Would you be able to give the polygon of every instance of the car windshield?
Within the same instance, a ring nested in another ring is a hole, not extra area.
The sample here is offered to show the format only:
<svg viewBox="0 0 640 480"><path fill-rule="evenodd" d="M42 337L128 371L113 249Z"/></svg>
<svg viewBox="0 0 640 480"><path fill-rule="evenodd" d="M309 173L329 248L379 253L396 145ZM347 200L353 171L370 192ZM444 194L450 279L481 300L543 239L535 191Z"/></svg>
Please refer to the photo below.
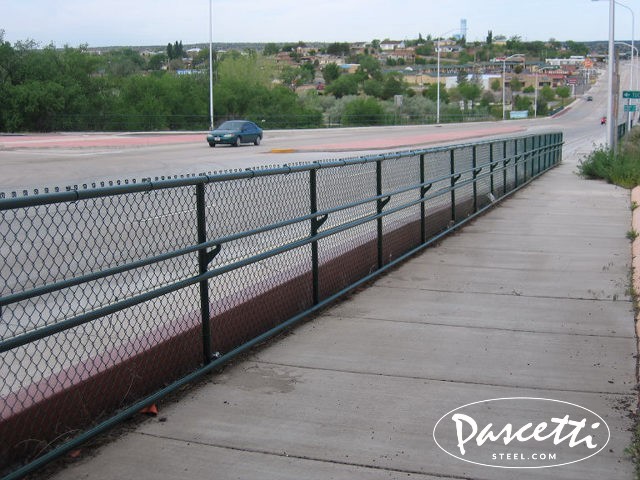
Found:
<svg viewBox="0 0 640 480"><path fill-rule="evenodd" d="M218 129L223 130L240 130L244 126L245 122L239 121L228 121L221 124L218 128Z"/></svg>

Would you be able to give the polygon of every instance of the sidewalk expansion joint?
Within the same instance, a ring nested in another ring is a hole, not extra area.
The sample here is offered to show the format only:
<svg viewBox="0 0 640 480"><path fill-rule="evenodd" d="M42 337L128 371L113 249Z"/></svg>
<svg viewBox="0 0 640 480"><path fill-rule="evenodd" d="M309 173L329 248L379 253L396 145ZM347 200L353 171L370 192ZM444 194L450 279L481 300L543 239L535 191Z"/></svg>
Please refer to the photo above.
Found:
<svg viewBox="0 0 640 480"><path fill-rule="evenodd" d="M170 440L178 442L192 444L206 447L210 447L240 452L272 456L286 458L330 464L355 467L374 470L412 475L460 480L468 480L470 477L441 473L429 472L407 469L400 469L362 463L342 461L333 459L325 459L312 457L301 455L290 454L286 452L278 452L249 448L243 448L226 445L186 439L143 432L134 432L135 434L165 440Z"/></svg>
<svg viewBox="0 0 640 480"><path fill-rule="evenodd" d="M545 330L531 330L512 328L505 328L476 325L463 325L434 322L399 320L383 318L378 318L363 316L354 316L335 314L328 312L324 315L328 317L349 320L359 320L387 322L410 325L423 326L438 326L465 329L471 329L495 331L518 333L525 333L549 335L559 335L573 337L587 337L602 338L625 339L635 339L635 336L630 336L607 334L598 334L578 333L564 332Z"/></svg>
<svg viewBox="0 0 640 480"><path fill-rule="evenodd" d="M396 289L413 290L429 292L454 294L463 295L469 294L478 295L511 296L526 298L543 299L566 300L608 302L615 303L619 302L633 304L632 300L627 298L594 298L580 297L562 296L540 295L533 295L523 294L514 289L510 292L494 292L472 291L464 291L441 289L401 286L385 285L377 285L377 287L382 288Z"/></svg>
<svg viewBox="0 0 640 480"><path fill-rule="evenodd" d="M255 363L280 367L296 368L304 370L321 371L359 375L365 375L377 377L392 378L436 382L452 384L473 385L502 388L507 388L529 390L587 394L598 395L607 395L623 397L627 396L636 397L636 385L630 386L630 392L594 391L566 388L542 387L527 385L502 384L476 381L460 380L452 380L444 378L426 377L383 373L321 367L316 367L310 366L268 361L256 359Z"/></svg>

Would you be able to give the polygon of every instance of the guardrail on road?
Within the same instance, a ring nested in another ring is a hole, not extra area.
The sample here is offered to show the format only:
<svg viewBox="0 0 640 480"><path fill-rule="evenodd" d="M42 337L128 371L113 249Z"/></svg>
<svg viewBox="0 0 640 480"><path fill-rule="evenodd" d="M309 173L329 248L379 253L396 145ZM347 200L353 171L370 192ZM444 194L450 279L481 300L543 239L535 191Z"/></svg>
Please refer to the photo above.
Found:
<svg viewBox="0 0 640 480"><path fill-rule="evenodd" d="M0 279L0 373L4 381L0 388L0 470L14 479L34 470L182 386L318 310L482 213L493 204L559 163L562 150L562 133L546 134L344 160L320 162L141 183L0 199Z"/></svg>

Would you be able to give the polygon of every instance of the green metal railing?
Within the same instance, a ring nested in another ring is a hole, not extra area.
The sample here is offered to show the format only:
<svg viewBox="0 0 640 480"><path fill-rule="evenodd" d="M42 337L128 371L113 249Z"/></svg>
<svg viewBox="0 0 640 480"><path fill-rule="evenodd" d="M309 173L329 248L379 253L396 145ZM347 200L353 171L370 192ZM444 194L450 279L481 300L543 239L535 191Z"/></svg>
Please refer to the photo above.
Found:
<svg viewBox="0 0 640 480"><path fill-rule="evenodd" d="M185 177L31 195L8 194L0 197L2 247L0 251L0 356L5 384L0 391L0 468L6 480L20 478L98 435L147 406L305 318L485 212L494 204L561 162L562 133L538 135L373 156Z"/></svg>

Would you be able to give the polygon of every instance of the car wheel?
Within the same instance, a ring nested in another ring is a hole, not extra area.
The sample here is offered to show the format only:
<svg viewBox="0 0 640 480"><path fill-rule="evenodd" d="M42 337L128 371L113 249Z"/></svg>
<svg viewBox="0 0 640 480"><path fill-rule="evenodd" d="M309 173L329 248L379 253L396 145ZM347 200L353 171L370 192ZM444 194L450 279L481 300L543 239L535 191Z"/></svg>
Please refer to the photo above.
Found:
<svg viewBox="0 0 640 480"><path fill-rule="evenodd" d="M257 136L254 142L254 145L258 146L259 144L260 146L261 139L262 138L258 136L258 138Z"/></svg>
<svg viewBox="0 0 640 480"><path fill-rule="evenodd" d="M238 147L240 146L241 142L241 141L240 137L236 137L236 139L233 145L233 146Z"/></svg>
<svg viewBox="0 0 640 480"><path fill-rule="evenodd" d="M209 146L213 148L216 145L215 142L211 142L210 141Z"/></svg>

